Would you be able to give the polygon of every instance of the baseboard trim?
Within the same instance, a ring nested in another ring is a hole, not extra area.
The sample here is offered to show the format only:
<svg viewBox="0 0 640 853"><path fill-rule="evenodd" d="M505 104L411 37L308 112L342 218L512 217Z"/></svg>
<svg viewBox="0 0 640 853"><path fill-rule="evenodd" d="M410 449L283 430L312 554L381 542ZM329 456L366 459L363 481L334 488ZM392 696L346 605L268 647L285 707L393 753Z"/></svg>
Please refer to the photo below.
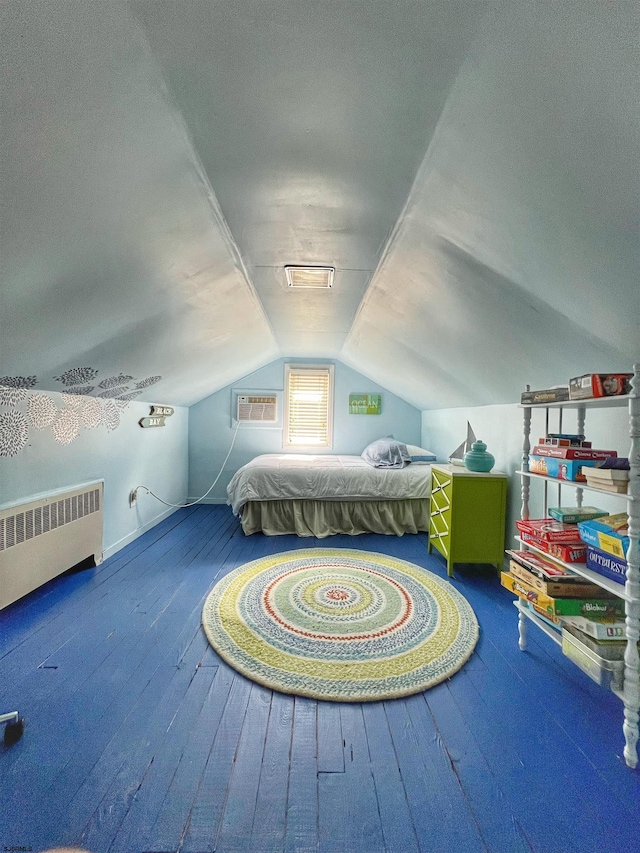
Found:
<svg viewBox="0 0 640 853"><path fill-rule="evenodd" d="M168 509L156 516L145 524L104 550L103 555L103 560L107 559L129 544L169 516L177 511L180 507Z"/></svg>
<svg viewBox="0 0 640 853"><path fill-rule="evenodd" d="M197 501L200 504L206 504L223 505L227 504L227 500L223 498L208 498L200 500L194 497L190 497L186 500L189 503Z"/></svg>

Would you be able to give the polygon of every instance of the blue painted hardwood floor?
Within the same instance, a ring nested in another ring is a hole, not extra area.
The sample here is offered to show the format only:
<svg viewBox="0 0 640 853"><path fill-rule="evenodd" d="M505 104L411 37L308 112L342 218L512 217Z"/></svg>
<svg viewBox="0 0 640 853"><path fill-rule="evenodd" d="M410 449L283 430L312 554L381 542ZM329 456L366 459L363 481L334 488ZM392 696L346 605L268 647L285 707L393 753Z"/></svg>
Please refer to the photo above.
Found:
<svg viewBox="0 0 640 853"><path fill-rule="evenodd" d="M334 704L277 694L250 682L225 665L208 646L200 627L201 605L215 581L226 572L264 554L304 547L352 547L392 554L447 577L441 561L427 555L425 536L386 537L371 535L320 540L243 535L228 507L212 506L179 511L96 569L63 576L0 613L0 711L17 709L27 718L24 738L10 748L0 747L0 850L15 848L37 851L53 845L78 844L95 853L278 851L333 853L481 853L614 853L640 850L640 775L622 762L622 705L570 664L550 640L531 627L529 651L518 651L515 609L491 569L480 567L459 568L453 582L474 606L482 633L473 658L450 680L420 695L382 703Z"/></svg>

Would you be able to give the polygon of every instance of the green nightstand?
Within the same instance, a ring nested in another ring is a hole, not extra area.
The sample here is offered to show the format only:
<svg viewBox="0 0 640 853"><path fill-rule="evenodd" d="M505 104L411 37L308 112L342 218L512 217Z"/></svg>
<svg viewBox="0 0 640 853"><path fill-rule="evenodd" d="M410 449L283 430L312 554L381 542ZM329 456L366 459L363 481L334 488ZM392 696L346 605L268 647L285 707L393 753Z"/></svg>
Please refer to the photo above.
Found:
<svg viewBox="0 0 640 853"><path fill-rule="evenodd" d="M446 559L448 575L453 576L454 563L490 563L501 569L504 560L507 475L501 472L472 472L463 467L447 464L431 464L432 477L430 503L430 517L428 547L429 553L434 546Z"/></svg>

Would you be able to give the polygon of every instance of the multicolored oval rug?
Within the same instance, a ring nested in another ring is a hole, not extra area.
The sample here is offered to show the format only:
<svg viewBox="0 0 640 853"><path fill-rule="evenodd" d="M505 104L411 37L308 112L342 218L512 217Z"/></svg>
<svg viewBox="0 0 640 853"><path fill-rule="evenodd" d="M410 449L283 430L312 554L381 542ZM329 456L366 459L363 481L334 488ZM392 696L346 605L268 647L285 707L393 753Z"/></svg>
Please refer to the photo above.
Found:
<svg viewBox="0 0 640 853"><path fill-rule="evenodd" d="M250 679L278 691L334 701L372 701L404 696L424 690L453 675L471 655L478 639L478 624L470 604L452 585L417 565L382 554L355 550L314 548L275 554L247 563L221 579L206 599L203 611L203 626L210 643L224 660Z"/></svg>

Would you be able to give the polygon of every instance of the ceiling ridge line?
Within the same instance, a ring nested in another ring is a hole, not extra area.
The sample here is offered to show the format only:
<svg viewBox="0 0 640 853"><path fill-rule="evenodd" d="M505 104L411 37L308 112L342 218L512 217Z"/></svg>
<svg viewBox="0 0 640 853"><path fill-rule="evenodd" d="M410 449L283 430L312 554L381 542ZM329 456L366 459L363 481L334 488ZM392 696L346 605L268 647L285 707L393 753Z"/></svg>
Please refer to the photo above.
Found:
<svg viewBox="0 0 640 853"><path fill-rule="evenodd" d="M361 314L368 303L371 287L377 276L383 269L388 259L402 236L411 212L416 206L416 200L418 193L418 186L422 185L436 144L442 133L443 122L451 108L451 97L461 78L463 70L471 60L474 44L480 39L477 33L472 40L468 51L458 70L447 92L442 109L428 143L427 149L414 177L401 210L381 250L378 262L372 274L370 282L357 310L341 351L348 347Z"/></svg>
<svg viewBox="0 0 640 853"><path fill-rule="evenodd" d="M159 87L164 97L178 129L182 134L192 156L196 174L213 215L215 225L219 228L224 243L229 251L232 260L243 277L256 306L269 330L276 350L282 352L269 318L250 276L247 267L217 198L190 132L182 111L178 108L176 99L164 76L161 66L154 53L143 25L131 8L130 13L136 23L141 47L155 70L159 80Z"/></svg>

